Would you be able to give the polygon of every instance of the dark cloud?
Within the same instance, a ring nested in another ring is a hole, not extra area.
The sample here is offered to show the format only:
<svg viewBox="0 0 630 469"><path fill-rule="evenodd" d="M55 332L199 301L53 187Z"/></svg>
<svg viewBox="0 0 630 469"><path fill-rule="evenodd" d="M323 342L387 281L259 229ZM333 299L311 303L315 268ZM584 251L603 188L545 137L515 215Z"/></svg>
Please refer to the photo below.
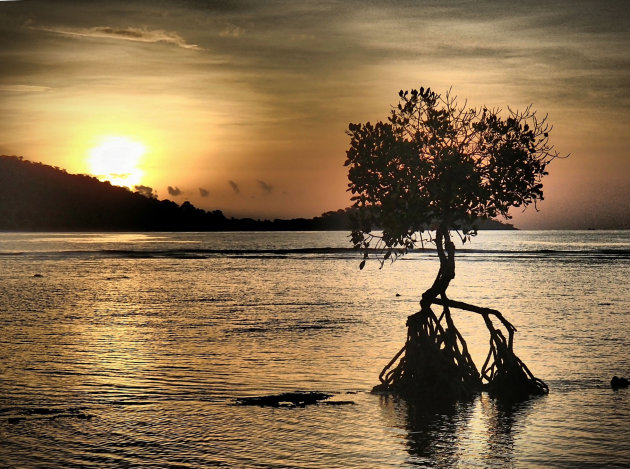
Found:
<svg viewBox="0 0 630 469"><path fill-rule="evenodd" d="M232 189L236 194L238 194L240 193L240 189L237 183L232 180L229 180L228 183Z"/></svg>
<svg viewBox="0 0 630 469"><path fill-rule="evenodd" d="M178 196L180 195L182 191L177 187L168 186L167 190L168 190L169 195L174 196Z"/></svg>
<svg viewBox="0 0 630 469"><path fill-rule="evenodd" d="M273 186L261 180L257 180L258 183L261 189L266 193L271 193L273 190Z"/></svg>
<svg viewBox="0 0 630 469"><path fill-rule="evenodd" d="M154 189L148 186L141 185L137 185L133 187L135 191L148 198L156 198L157 194L155 193Z"/></svg>
<svg viewBox="0 0 630 469"><path fill-rule="evenodd" d="M209 191L203 188L199 188L198 191L199 189L200 196L205 198L206 197L209 195Z"/></svg>

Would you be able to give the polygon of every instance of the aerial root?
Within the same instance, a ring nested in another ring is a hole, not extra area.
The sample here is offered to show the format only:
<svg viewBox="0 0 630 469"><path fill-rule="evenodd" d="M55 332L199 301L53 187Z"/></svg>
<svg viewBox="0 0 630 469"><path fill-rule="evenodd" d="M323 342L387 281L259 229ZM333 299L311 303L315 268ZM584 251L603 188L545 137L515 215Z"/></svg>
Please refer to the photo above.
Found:
<svg viewBox="0 0 630 469"><path fill-rule="evenodd" d="M517 400L524 399L531 395L548 394L548 387L543 381L535 377L527 367L513 352L513 337L516 329L499 311L450 300L443 293L441 299L436 298L431 303L443 306L439 319L429 306L423 306L419 312L409 317L407 322L408 332L406 343L383 369L379 376L380 384L374 388L374 392L386 392L411 397L440 398L450 400L468 399L478 392L485 390L498 397ZM451 306L480 314L483 318L490 334L490 349L480 374L470 355L466 342L454 324L450 310ZM507 338L501 330L494 327L491 316L499 320L507 332Z"/></svg>

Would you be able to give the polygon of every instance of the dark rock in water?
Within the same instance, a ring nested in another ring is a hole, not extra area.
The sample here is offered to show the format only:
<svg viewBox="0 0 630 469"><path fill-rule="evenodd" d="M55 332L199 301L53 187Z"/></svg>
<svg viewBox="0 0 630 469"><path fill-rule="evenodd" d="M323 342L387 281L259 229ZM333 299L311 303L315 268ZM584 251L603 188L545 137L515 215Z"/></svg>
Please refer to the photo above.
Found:
<svg viewBox="0 0 630 469"><path fill-rule="evenodd" d="M616 377L618 376L613 376L610 383L612 388L624 388L628 387L630 383L628 379L622 377L622 378Z"/></svg>
<svg viewBox="0 0 630 469"><path fill-rule="evenodd" d="M236 404L239 405L281 407L279 406L294 407L303 407L307 405L317 404L319 401L328 399L333 395L320 392L289 392L275 395L260 396L241 398L236 399Z"/></svg>
<svg viewBox="0 0 630 469"><path fill-rule="evenodd" d="M38 273L37 273L32 276L35 278L42 278L43 276L42 274Z"/></svg>

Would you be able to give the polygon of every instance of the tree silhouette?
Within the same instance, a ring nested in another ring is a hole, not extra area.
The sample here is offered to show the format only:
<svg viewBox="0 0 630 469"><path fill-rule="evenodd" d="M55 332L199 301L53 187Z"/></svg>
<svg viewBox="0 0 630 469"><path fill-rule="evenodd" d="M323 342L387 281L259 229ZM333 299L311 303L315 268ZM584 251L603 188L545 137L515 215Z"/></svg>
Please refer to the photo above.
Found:
<svg viewBox="0 0 630 469"><path fill-rule="evenodd" d="M351 237L355 247L363 251L362 269L368 257L373 256L383 265L386 260L393 260L415 247L430 242L435 244L440 265L435 281L422 295L419 312L409 317L407 341L401 350L383 370L377 390L409 395L428 395L456 399L465 398L484 388L495 394L517 398L549 392L546 384L536 378L513 352L513 337L516 330L498 311L451 300L445 295L450 282L455 276L455 246L451 237L455 232L464 243L475 235L480 220L499 216L510 219L508 211L511 207L534 205L543 198L541 178L547 174L546 167L558 154L549 142L550 126L529 107L522 112L509 110L504 117L501 109L472 108L459 104L450 91L441 96L428 89L400 91L398 105L393 108L387 122L349 124L350 147L347 151L349 186L356 209ZM453 323L449 308L459 308L482 315L490 334L490 351L480 373L468 352L466 342ZM432 308L433 304L443 307L439 318ZM505 333L493 323L493 318L499 322Z"/></svg>

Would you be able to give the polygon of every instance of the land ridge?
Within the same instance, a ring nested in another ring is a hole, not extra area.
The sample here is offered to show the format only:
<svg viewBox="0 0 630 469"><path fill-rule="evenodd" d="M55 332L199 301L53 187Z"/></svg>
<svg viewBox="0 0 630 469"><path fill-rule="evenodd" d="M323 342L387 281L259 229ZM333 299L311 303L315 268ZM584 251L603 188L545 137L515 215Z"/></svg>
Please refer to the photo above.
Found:
<svg viewBox="0 0 630 469"><path fill-rule="evenodd" d="M18 156L0 155L0 230L7 231L324 231L349 230L349 219L352 209L348 208L324 213L318 217L268 220L226 217L221 210L204 211L187 201L180 204L167 199L160 200L147 194L102 182L92 176L69 173L60 168L27 160ZM515 229L512 225L492 220L483 220L479 229Z"/></svg>

